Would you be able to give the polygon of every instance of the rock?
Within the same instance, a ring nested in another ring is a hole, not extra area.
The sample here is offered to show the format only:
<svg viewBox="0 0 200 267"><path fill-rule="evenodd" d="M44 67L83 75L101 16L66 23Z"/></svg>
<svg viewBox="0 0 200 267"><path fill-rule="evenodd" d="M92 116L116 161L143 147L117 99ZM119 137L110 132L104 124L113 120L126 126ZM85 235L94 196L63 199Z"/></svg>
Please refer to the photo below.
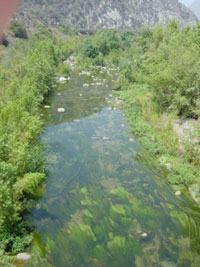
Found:
<svg viewBox="0 0 200 267"><path fill-rule="evenodd" d="M176 196L180 196L181 195L181 191L176 191L175 194Z"/></svg>
<svg viewBox="0 0 200 267"><path fill-rule="evenodd" d="M82 94L80 94L80 97L82 97Z"/></svg>
<svg viewBox="0 0 200 267"><path fill-rule="evenodd" d="M60 94L62 93L57 93L58 96L62 95Z"/></svg>
<svg viewBox="0 0 200 267"><path fill-rule="evenodd" d="M104 137L101 139L105 140L109 140L109 137Z"/></svg>
<svg viewBox="0 0 200 267"><path fill-rule="evenodd" d="M171 171L171 164L170 163L166 163L165 165L168 170Z"/></svg>
<svg viewBox="0 0 200 267"><path fill-rule="evenodd" d="M51 107L49 105L45 105L44 108L49 109Z"/></svg>
<svg viewBox="0 0 200 267"><path fill-rule="evenodd" d="M64 77L59 77L59 79L58 79L60 83L64 83L68 80Z"/></svg>
<svg viewBox="0 0 200 267"><path fill-rule="evenodd" d="M34 22L36 9L38 13L37 16L39 20L38 23L41 23L45 14L52 14L45 18L47 24L52 25L55 23L55 17L57 17L59 21L66 21L66 24L71 27L75 28L79 31L84 28L85 31L95 31L110 28L118 30L128 30L136 32L144 25L151 27L155 25L167 24L171 19L175 19L179 22L181 27L190 25L194 25L199 22L192 11L176 0L162 0L158 1L146 0L137 0L115 1L102 0L84 1L60 1L60 6L58 1L51 1L52 5L48 5L49 1L34 1L34 5L27 5L27 1L23 1L24 3L23 9L26 13L26 15L29 19L28 24L32 25ZM23 12L18 12L17 17L20 20L26 22L23 15ZM41 8L45 5L45 9Z"/></svg>
<svg viewBox="0 0 200 267"><path fill-rule="evenodd" d="M123 124L121 124L121 127L124 128L126 126Z"/></svg>
<svg viewBox="0 0 200 267"><path fill-rule="evenodd" d="M200 188L198 184L193 184L189 186L189 191L191 196L198 205L200 205Z"/></svg>
<svg viewBox="0 0 200 267"><path fill-rule="evenodd" d="M27 261L31 259L31 255L27 253L19 253L18 255L17 253L16 259L20 261Z"/></svg>
<svg viewBox="0 0 200 267"><path fill-rule="evenodd" d="M83 87L89 87L89 84L83 84Z"/></svg>
<svg viewBox="0 0 200 267"><path fill-rule="evenodd" d="M130 142L134 142L134 139L132 138L129 139Z"/></svg>
<svg viewBox="0 0 200 267"><path fill-rule="evenodd" d="M145 232L143 232L140 236L142 240L146 240L148 238L148 234Z"/></svg>
<svg viewBox="0 0 200 267"><path fill-rule="evenodd" d="M65 112L65 109L63 108L58 108L58 112L61 113Z"/></svg>

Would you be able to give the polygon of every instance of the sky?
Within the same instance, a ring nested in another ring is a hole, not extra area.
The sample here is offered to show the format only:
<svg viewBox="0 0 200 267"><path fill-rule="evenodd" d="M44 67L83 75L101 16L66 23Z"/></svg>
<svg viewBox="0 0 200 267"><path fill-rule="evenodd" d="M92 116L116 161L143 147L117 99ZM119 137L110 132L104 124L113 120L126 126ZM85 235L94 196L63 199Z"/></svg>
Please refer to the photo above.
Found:
<svg viewBox="0 0 200 267"><path fill-rule="evenodd" d="M186 5L186 6L190 6L194 1L195 0L179 0L179 2L180 2Z"/></svg>

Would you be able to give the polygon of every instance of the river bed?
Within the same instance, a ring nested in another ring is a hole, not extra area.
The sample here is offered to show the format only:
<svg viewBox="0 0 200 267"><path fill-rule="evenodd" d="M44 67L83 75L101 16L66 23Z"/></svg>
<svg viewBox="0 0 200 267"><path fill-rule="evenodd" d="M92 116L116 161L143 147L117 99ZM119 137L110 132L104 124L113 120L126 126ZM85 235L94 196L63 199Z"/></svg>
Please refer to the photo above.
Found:
<svg viewBox="0 0 200 267"><path fill-rule="evenodd" d="M142 160L138 160L144 153L137 140L132 134L120 106L120 101L113 96L112 87L112 82L115 70L110 70L110 77L105 70L101 70L94 78L87 74L83 75L72 74L71 80L58 88L48 100L49 108L44 110L46 125L45 132L40 139L49 148L47 153L48 171L47 183L43 198L37 202L36 207L32 213L32 219L36 229L35 238L31 249L32 259L28 265L33 266L78 267L157 267L169 267L200 266L199 217L199 211L193 202L187 199L184 195L176 196L170 187L165 183L163 174L149 164L144 164ZM66 112L59 113L58 108L63 108Z"/></svg>

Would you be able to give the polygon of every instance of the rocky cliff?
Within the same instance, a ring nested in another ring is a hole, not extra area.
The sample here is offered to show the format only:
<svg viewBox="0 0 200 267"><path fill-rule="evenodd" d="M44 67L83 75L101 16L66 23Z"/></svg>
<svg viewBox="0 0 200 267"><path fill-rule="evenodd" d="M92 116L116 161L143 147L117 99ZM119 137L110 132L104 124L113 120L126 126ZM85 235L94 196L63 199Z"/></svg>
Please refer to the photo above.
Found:
<svg viewBox="0 0 200 267"><path fill-rule="evenodd" d="M166 24L169 20L174 19L178 20L180 22L181 26L192 25L196 23L197 19L191 10L187 8L177 0L24 0L23 4L20 7L16 18L21 20L30 27L34 27L38 22L44 23L50 26L54 26L62 22L66 23L73 27L86 30L94 30L107 28L124 29L130 29L137 30L143 26L147 25Z"/></svg>

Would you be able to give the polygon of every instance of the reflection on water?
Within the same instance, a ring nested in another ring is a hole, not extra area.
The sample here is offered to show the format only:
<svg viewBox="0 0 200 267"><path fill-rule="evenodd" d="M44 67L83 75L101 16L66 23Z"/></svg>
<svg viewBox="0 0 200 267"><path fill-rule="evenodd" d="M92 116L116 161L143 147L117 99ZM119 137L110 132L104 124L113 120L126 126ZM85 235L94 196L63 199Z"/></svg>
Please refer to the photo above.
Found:
<svg viewBox="0 0 200 267"><path fill-rule="evenodd" d="M43 142L49 146L47 158L49 164L47 186L43 199L39 201L33 213L33 217L37 232L32 249L33 257L29 266L89 267L100 267L159 266L163 267L184 266L200 266L200 243L197 239L198 220L192 218L188 202L183 196L177 198L164 182L158 173L135 159L135 157L140 150L137 140L134 140L126 123L122 111L111 108L111 104L114 100L107 86L96 86L82 87L86 80L74 75L72 80L68 86L64 86L50 99L51 109L46 111L47 125L45 133L42 137ZM65 108L66 112L61 114L56 111L61 107ZM87 82L91 82L89 77Z"/></svg>

